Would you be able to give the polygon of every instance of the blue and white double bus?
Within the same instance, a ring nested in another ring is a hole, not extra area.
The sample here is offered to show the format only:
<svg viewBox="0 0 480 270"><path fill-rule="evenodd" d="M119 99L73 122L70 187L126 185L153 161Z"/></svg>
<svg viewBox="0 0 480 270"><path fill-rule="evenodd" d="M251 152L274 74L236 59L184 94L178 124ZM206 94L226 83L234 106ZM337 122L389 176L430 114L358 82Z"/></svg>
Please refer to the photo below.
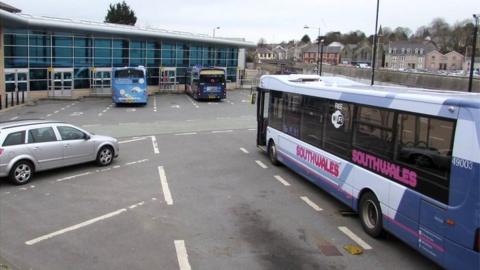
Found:
<svg viewBox="0 0 480 270"><path fill-rule="evenodd" d="M282 163L334 196L357 212L364 230L373 237L378 237L384 229L396 236L426 256L447 269L480 269L480 94L395 87L369 86L338 78L309 75L268 75L261 78L257 92L257 118L258 122L257 145L266 149L272 164Z"/></svg>
<svg viewBox="0 0 480 270"><path fill-rule="evenodd" d="M194 66L187 70L186 81L186 90L187 94L191 95L195 100L204 99L211 99L220 100L226 98L226 78L225 80L226 73L225 69L221 68L209 67Z"/></svg>
<svg viewBox="0 0 480 270"><path fill-rule="evenodd" d="M148 101L148 96L146 76L146 71L144 67L140 66L138 67L131 67L113 68L112 75L112 99L115 104L127 103L132 104L141 104L145 105Z"/></svg>

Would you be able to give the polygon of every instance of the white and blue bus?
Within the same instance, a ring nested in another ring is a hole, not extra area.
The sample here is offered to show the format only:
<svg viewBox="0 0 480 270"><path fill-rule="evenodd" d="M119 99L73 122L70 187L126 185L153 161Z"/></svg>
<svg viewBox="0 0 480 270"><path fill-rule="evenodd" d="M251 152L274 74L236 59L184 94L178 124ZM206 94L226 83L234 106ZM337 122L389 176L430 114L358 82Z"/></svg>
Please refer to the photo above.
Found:
<svg viewBox="0 0 480 270"><path fill-rule="evenodd" d="M131 67L113 68L112 75L112 98L113 102L117 105L123 103L135 104L139 104L146 105L148 101L148 96L146 75L146 71L144 67L141 66L137 67Z"/></svg>
<svg viewBox="0 0 480 270"><path fill-rule="evenodd" d="M224 68L195 66L187 69L186 81L186 92L196 100L203 99L211 99L220 100L226 98L226 71Z"/></svg>
<svg viewBox="0 0 480 270"><path fill-rule="evenodd" d="M384 229L393 234L426 256L447 269L480 269L480 94L395 87L368 86L345 79L312 75L268 75L261 78L257 95L257 146L265 147L272 164L282 163L325 190L357 212L364 230L373 237L378 237Z"/></svg>

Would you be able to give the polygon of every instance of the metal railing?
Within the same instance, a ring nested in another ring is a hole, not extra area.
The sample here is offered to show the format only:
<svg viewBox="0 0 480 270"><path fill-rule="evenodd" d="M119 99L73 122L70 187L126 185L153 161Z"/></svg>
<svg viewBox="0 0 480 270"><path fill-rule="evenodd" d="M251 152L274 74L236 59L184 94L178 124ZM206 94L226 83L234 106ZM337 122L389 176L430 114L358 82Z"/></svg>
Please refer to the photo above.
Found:
<svg viewBox="0 0 480 270"><path fill-rule="evenodd" d="M0 94L0 110L15 106L17 105L24 104L27 98L25 92L26 91L19 91L15 92L7 92Z"/></svg>

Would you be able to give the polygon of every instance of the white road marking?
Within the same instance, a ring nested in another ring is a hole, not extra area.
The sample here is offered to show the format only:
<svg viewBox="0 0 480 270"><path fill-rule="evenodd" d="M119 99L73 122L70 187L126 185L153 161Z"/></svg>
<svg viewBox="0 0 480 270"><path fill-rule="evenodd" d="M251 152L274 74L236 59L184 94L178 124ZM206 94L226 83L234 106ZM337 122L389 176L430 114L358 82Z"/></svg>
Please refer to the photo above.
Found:
<svg viewBox="0 0 480 270"><path fill-rule="evenodd" d="M59 109L62 111L65 110L64 106L63 108Z"/></svg>
<svg viewBox="0 0 480 270"><path fill-rule="evenodd" d="M60 111L56 110L58 111L54 111L54 114L56 114Z"/></svg>
<svg viewBox="0 0 480 270"><path fill-rule="evenodd" d="M252 128L246 130L250 131L256 131L256 129Z"/></svg>
<svg viewBox="0 0 480 270"><path fill-rule="evenodd" d="M130 108L125 111L129 112L136 112L136 109L134 108Z"/></svg>
<svg viewBox="0 0 480 270"><path fill-rule="evenodd" d="M196 121L192 119L190 119L185 121L190 122Z"/></svg>
<svg viewBox="0 0 480 270"><path fill-rule="evenodd" d="M98 116L102 116L102 113L98 113Z"/></svg>
<svg viewBox="0 0 480 270"><path fill-rule="evenodd" d="M363 249L368 250L372 249L372 247L355 234L349 229L347 227L341 226L337 228L341 231L351 239L357 243L357 244L363 248Z"/></svg>
<svg viewBox="0 0 480 270"><path fill-rule="evenodd" d="M280 176L279 175L275 175L274 178L276 179L285 186L290 186L290 183L288 182Z"/></svg>
<svg viewBox="0 0 480 270"><path fill-rule="evenodd" d="M255 161L257 164L259 166L264 169L267 169L268 168L263 162L259 160L255 160Z"/></svg>
<svg viewBox="0 0 480 270"><path fill-rule="evenodd" d="M211 133L230 133L234 131L232 130L218 130L214 131L211 131Z"/></svg>
<svg viewBox="0 0 480 270"><path fill-rule="evenodd" d="M128 143L133 142L144 140L148 138L149 137L140 137L142 138L137 138L129 140L121 141L117 142L120 144Z"/></svg>
<svg viewBox="0 0 480 270"><path fill-rule="evenodd" d="M182 270L191 270L191 267L188 258L188 256L184 240L174 240L175 250L176 248L177 257L179 265L179 269Z"/></svg>
<svg viewBox="0 0 480 270"><path fill-rule="evenodd" d="M12 121L18 119L20 117L16 116L9 119L12 120Z"/></svg>
<svg viewBox="0 0 480 270"><path fill-rule="evenodd" d="M47 114L46 117L49 117L53 114Z"/></svg>
<svg viewBox="0 0 480 270"><path fill-rule="evenodd" d="M83 125L81 126L86 128L89 127L93 127L100 126L100 124L85 124L87 125Z"/></svg>
<svg viewBox="0 0 480 270"><path fill-rule="evenodd" d="M33 239L25 242L26 245L33 245L40 242L54 237L71 231L76 230L81 228L95 223L99 221L107 219L120 214L127 211L127 208L123 208L116 211L97 217L78 224L59 230Z"/></svg>
<svg viewBox="0 0 480 270"><path fill-rule="evenodd" d="M79 177L89 175L93 173L89 171L84 173L79 174L66 177L62 178L56 180L56 182L60 182L73 179Z"/></svg>
<svg viewBox="0 0 480 270"><path fill-rule="evenodd" d="M307 197L305 196L301 196L300 198L308 205L314 209L316 211L322 211L323 209L321 208Z"/></svg>
<svg viewBox="0 0 480 270"><path fill-rule="evenodd" d="M173 108L180 109L180 105L172 105L171 108Z"/></svg>
<svg viewBox="0 0 480 270"><path fill-rule="evenodd" d="M164 196L167 205L173 205L173 201L172 197L168 184L164 168L163 166L159 166L158 169L160 180Z"/></svg>
<svg viewBox="0 0 480 270"><path fill-rule="evenodd" d="M195 135L198 133L196 132L187 132L185 133L181 133L175 134L175 136L179 136L190 135Z"/></svg>
<svg viewBox="0 0 480 270"><path fill-rule="evenodd" d="M118 165L116 165L111 168L115 169L120 168L122 166Z"/></svg>
<svg viewBox="0 0 480 270"><path fill-rule="evenodd" d="M198 105L191 97L187 96L185 97L191 102L194 107L198 109L200 107Z"/></svg>
<svg viewBox="0 0 480 270"><path fill-rule="evenodd" d="M242 147L242 148L239 149L244 153L247 154L249 153L247 149L246 151L246 149Z"/></svg>
<svg viewBox="0 0 480 270"><path fill-rule="evenodd" d="M74 112L69 115L71 116L78 116L83 115L83 112Z"/></svg>
<svg viewBox="0 0 480 270"><path fill-rule="evenodd" d="M153 98L153 108L154 112L157 112L157 106L156 95L154 95Z"/></svg>
<svg viewBox="0 0 480 270"><path fill-rule="evenodd" d="M107 111L107 109L106 109L102 111L102 113L106 113Z"/></svg>
<svg viewBox="0 0 480 270"><path fill-rule="evenodd" d="M137 161L132 161L134 162L129 162L124 165L128 166L138 163Z"/></svg>
<svg viewBox="0 0 480 270"><path fill-rule="evenodd" d="M151 136L152 143L154 151L155 154L159 154L160 153L159 150L156 138L155 136Z"/></svg>
<svg viewBox="0 0 480 270"><path fill-rule="evenodd" d="M158 199L154 197L150 199L153 201L156 201Z"/></svg>

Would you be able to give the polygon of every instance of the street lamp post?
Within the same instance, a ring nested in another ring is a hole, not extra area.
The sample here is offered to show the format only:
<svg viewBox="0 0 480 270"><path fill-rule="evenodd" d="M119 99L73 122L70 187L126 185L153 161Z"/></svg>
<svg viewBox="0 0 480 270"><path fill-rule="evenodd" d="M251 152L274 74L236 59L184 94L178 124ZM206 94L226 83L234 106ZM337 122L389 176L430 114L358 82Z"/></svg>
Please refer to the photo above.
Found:
<svg viewBox="0 0 480 270"><path fill-rule="evenodd" d="M472 92L473 82L473 75L475 60L476 47L477 39L478 25L478 21L480 14L474 14L473 16L475 21L474 22L474 29L472 45L472 49L470 65L470 71L469 78L468 91L471 92Z"/></svg>
<svg viewBox="0 0 480 270"><path fill-rule="evenodd" d="M323 57L324 40L324 39L322 39L318 42L321 43L320 58L319 74L320 77L322 75L322 71Z"/></svg>
<svg viewBox="0 0 480 270"><path fill-rule="evenodd" d="M321 75L321 65L320 56L320 36L321 30L319 26L318 28L307 26L309 25L305 25L304 28L305 29L309 29L311 28L318 29L318 34L317 43L318 41L317 48L317 55L316 59L317 65L317 69L318 75Z"/></svg>
<svg viewBox="0 0 480 270"><path fill-rule="evenodd" d="M372 68L371 81L371 85L374 85L375 67L376 62L377 46L377 32L378 24L379 6L379 0L377 0L376 16L375 29L373 43L373 51Z"/></svg>
<svg viewBox="0 0 480 270"><path fill-rule="evenodd" d="M213 28L213 37L215 37L215 31L216 29L220 29L220 26L217 26Z"/></svg>

